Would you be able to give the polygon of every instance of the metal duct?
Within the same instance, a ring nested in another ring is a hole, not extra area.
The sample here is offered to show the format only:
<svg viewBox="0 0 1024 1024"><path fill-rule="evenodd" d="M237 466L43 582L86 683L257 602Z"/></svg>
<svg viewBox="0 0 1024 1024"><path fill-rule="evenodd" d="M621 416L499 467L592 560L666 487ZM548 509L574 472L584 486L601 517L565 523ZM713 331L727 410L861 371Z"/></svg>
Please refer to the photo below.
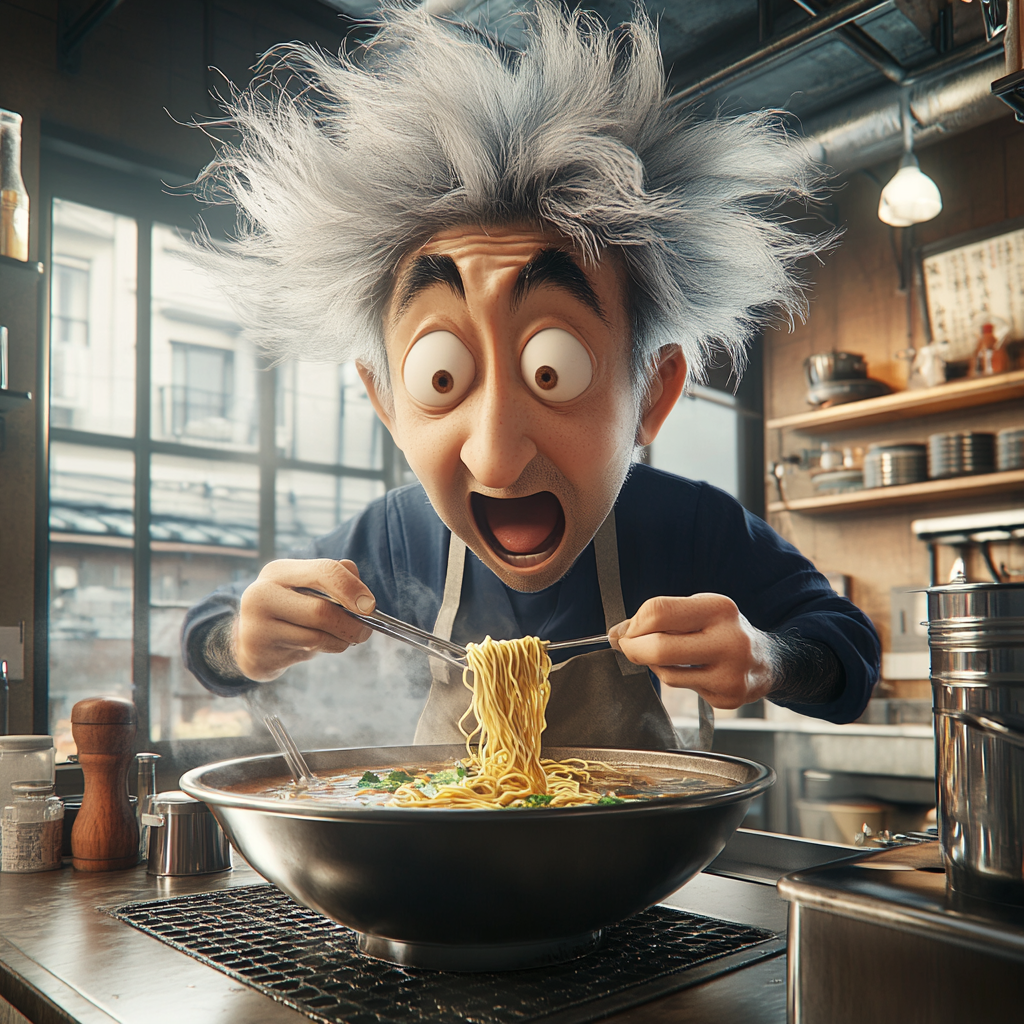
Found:
<svg viewBox="0 0 1024 1024"><path fill-rule="evenodd" d="M805 123L804 132L814 156L841 172L848 172L897 157L903 151L899 107L900 87L887 85L829 111L826 116ZM918 150L947 137L1007 115L1007 107L990 93L991 82L1004 74L1004 59L1000 51L941 80L927 80L910 88L910 108L915 122L914 145Z"/></svg>

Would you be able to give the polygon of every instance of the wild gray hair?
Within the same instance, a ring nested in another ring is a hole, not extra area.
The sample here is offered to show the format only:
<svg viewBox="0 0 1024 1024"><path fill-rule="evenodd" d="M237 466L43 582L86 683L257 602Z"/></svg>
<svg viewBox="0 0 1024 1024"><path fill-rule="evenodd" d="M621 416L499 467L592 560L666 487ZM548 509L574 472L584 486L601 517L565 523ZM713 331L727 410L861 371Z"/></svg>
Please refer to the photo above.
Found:
<svg viewBox="0 0 1024 1024"><path fill-rule="evenodd" d="M619 254L628 275L635 378L641 382L661 346L679 343L694 381L704 380L712 350L723 347L740 372L750 338L767 319L804 314L805 301L796 263L830 244L833 236L801 234L779 211L785 201L813 199L822 173L776 111L697 121L669 108L656 30L642 12L631 26L611 31L591 13L567 13L545 0L530 15L525 49L511 54L466 30L415 9L385 10L379 33L366 49L334 57L299 43L282 44L263 57L252 84L227 101L228 123L238 132L235 144L224 145L197 181L201 197L238 206L237 244L225 248L206 243L197 257L231 296L249 336L277 357L363 361L387 398L390 385L382 324L400 259L440 230L462 225L528 224L557 231L589 262L609 250Z"/></svg>

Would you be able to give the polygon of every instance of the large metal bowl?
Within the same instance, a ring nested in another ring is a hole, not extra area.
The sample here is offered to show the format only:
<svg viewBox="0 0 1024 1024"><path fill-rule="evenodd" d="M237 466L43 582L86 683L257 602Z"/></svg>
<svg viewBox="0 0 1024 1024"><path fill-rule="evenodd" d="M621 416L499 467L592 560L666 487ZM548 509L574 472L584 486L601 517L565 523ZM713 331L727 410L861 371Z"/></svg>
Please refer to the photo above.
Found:
<svg viewBox="0 0 1024 1024"><path fill-rule="evenodd" d="M226 791L234 785L288 774L279 754L236 759L197 768L182 776L181 789L209 805L236 848L254 869L298 902L358 931L360 949L373 956L413 966L455 970L515 969L566 960L592 948L599 941L601 929L637 913L667 896L713 861L742 819L751 801L775 781L772 769L740 758L700 752L661 752L553 747L543 752L553 758L579 757L627 766L668 768L717 776L731 784L707 793L613 806L503 810L463 810L322 806L313 801L291 801ZM355 767L382 768L448 761L465 754L461 745L316 750L305 755L315 773Z"/></svg>

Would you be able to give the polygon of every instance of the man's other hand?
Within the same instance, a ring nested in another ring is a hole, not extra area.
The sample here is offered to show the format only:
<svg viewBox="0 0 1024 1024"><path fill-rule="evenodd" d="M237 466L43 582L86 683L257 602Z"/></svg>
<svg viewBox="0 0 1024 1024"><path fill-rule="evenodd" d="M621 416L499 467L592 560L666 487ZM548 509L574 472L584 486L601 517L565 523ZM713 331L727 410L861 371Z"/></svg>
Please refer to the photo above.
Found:
<svg viewBox="0 0 1024 1024"><path fill-rule="evenodd" d="M365 642L372 631L342 609L320 598L296 593L295 587L307 587L323 591L353 611L366 614L375 609L375 598L360 578L356 565L351 560L313 559L281 559L268 563L254 582L243 592L233 632L233 654L239 669L248 679L259 682L273 681L293 664L311 659L317 653L335 653L345 651L351 643Z"/></svg>
<svg viewBox="0 0 1024 1024"><path fill-rule="evenodd" d="M658 597L646 601L632 618L613 627L609 634L612 644L632 662L649 667L664 685L690 688L716 708L733 709L767 695L772 690L774 673L772 644L769 636L751 625L729 597L706 592L689 597Z"/></svg>

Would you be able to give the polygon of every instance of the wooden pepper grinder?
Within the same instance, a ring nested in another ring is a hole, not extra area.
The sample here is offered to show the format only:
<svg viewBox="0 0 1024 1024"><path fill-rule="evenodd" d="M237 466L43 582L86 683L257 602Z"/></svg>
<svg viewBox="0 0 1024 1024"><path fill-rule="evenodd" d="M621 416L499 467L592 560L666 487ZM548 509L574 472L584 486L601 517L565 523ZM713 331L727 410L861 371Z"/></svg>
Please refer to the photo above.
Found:
<svg viewBox="0 0 1024 1024"><path fill-rule="evenodd" d="M74 705L71 716L72 730L84 779L84 793L81 808L72 828L71 841L74 869L95 872L131 868L138 863L138 825L128 796L127 775L132 760L136 723L136 712L132 702L121 698L99 697L80 701Z"/></svg>

